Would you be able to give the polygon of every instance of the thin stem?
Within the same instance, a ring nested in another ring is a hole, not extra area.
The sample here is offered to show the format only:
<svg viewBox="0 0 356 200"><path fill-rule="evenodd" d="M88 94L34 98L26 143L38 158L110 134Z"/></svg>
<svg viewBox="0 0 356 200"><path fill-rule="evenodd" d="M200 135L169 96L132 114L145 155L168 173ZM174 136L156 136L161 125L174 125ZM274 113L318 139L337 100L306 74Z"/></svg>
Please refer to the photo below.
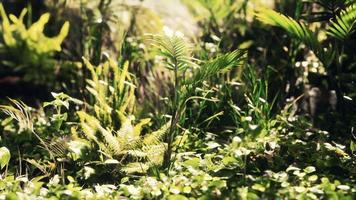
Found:
<svg viewBox="0 0 356 200"><path fill-rule="evenodd" d="M17 144L17 148L19 156L19 176L23 175L22 174L22 162L21 153L18 145Z"/></svg>
<svg viewBox="0 0 356 200"><path fill-rule="evenodd" d="M6 166L4 174L4 178L6 178L8 169L8 164L6 164Z"/></svg>
<svg viewBox="0 0 356 200"><path fill-rule="evenodd" d="M178 116L178 112L177 112L179 108L179 86L178 67L178 62L175 58L173 61L174 65L174 77L175 81L174 82L174 95L172 99L172 112L171 123L169 132L167 136L167 150L166 152L163 166L169 170L167 171L169 171L172 165L171 161L172 149L173 149L172 145L174 141Z"/></svg>

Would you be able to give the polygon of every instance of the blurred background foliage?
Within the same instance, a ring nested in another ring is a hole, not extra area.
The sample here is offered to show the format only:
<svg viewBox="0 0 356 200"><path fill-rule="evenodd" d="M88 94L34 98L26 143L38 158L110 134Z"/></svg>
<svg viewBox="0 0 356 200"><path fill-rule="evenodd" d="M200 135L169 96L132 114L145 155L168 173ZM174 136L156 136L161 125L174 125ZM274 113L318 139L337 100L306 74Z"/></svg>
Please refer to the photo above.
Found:
<svg viewBox="0 0 356 200"><path fill-rule="evenodd" d="M0 197L19 198L28 195L32 197L76 198L181 199L195 198L216 199L355 199L356 103L356 56L355 52L356 0L106 0L2 0L0 8L1 21L0 32L0 100L3 104L0 122L1 170Z"/></svg>

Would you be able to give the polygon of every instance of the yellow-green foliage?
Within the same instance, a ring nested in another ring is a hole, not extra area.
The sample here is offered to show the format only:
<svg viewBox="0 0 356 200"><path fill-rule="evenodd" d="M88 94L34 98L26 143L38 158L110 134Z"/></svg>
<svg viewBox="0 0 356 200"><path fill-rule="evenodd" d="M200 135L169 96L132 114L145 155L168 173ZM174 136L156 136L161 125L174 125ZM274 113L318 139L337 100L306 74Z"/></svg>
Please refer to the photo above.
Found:
<svg viewBox="0 0 356 200"><path fill-rule="evenodd" d="M132 115L128 116L121 115L121 126L119 130L115 131L108 127L105 128L101 125L99 120L83 111L78 112L81 123L82 130L87 139L94 142L98 145L100 150L107 159L106 162L115 163L121 165L121 171L128 173L132 173L137 172L144 173L150 166L159 165L162 163L166 145L161 140L163 136L169 127L168 124L164 126L159 130L148 134L142 135L142 130L143 126L148 125L151 119L144 119L134 126L133 122L134 118ZM133 167L138 166L140 167Z"/></svg>
<svg viewBox="0 0 356 200"><path fill-rule="evenodd" d="M53 84L55 75L57 61L53 57L53 53L61 51L61 45L63 41L68 34L69 30L69 22L65 22L60 31L59 34L53 37L47 37L44 33L44 29L50 18L50 14L48 13L43 14L38 20L28 27L24 23L24 19L27 12L27 9L22 10L21 15L17 17L11 14L8 17L1 3L0 5L0 15L2 21L0 25L0 49L1 57L4 58L1 63L4 70L9 70L18 71L24 74L24 80L35 82L42 84ZM46 73L46 77L42 75Z"/></svg>
<svg viewBox="0 0 356 200"><path fill-rule="evenodd" d="M22 43L25 43L26 47L38 54L49 53L61 50L61 44L67 35L69 31L69 22L65 22L61 29L59 34L54 37L49 37L45 36L43 32L45 26L49 20L50 14L46 13L41 16L37 22L34 23L29 27L27 29L24 23L24 18L27 12L27 8L23 10L18 18L10 13L9 17L8 17L1 3L0 6L0 12L2 20L2 34L5 45L10 48L19 48Z"/></svg>
<svg viewBox="0 0 356 200"><path fill-rule="evenodd" d="M132 82L132 79L128 71L128 63L124 64L122 70L114 60L110 59L103 64L94 67L88 60L84 59L84 62L91 73L91 79L87 80L88 85L86 88L89 92L94 100L94 107L89 107L88 111L79 111L78 114L82 131L86 139L96 144L106 159L106 163L115 163L121 165L121 171L128 173L138 172L143 173L151 166L161 164L163 160L163 155L165 151L165 145L161 140L169 126L168 124L164 126L159 130L151 133L142 134L142 128L150 123L150 119L143 119L134 125L135 118L132 113L135 103L135 97L134 92L135 86Z"/></svg>
<svg viewBox="0 0 356 200"><path fill-rule="evenodd" d="M124 113L126 112L131 113L135 102L135 98L134 93L135 85L131 83L132 78L128 72L128 63L125 63L122 70L114 60L110 59L104 63L97 66L93 66L89 61L84 58L83 59L86 66L89 70L91 74L91 79L88 79L86 88L93 98L94 109L96 117L101 119L101 121L105 123L112 124L114 119L112 119L113 113L116 117L120 113Z"/></svg>

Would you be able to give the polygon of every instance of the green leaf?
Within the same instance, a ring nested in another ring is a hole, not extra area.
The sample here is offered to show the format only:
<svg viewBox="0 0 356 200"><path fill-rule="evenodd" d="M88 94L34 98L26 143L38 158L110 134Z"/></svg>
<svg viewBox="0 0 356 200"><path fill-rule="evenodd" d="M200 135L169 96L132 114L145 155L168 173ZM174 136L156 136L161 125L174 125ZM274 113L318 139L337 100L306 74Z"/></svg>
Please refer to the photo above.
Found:
<svg viewBox="0 0 356 200"><path fill-rule="evenodd" d="M340 12L340 14L330 21L330 25L327 30L327 33L332 36L338 39L339 40L345 40L350 37L351 34L355 31L356 17L356 4L353 4L348 7L344 10Z"/></svg>
<svg viewBox="0 0 356 200"><path fill-rule="evenodd" d="M222 160L222 162L225 166L235 164L238 162L236 158L231 156L226 156L228 157L224 157Z"/></svg>
<svg viewBox="0 0 356 200"><path fill-rule="evenodd" d="M188 198L182 195L169 195L168 198L168 200L188 200Z"/></svg>
<svg viewBox="0 0 356 200"><path fill-rule="evenodd" d="M17 195L13 192L11 192L7 194L5 198L7 200L18 200L18 199Z"/></svg>
<svg viewBox="0 0 356 200"><path fill-rule="evenodd" d="M309 177L308 176L308 181L313 182L317 181L318 177L317 175L313 175Z"/></svg>
<svg viewBox="0 0 356 200"><path fill-rule="evenodd" d="M311 166L309 166L305 168L304 171L305 172L309 174L310 173L312 173L316 171L315 167Z"/></svg>
<svg viewBox="0 0 356 200"><path fill-rule="evenodd" d="M9 163L11 155L9 150L5 147L1 147L0 150L0 166L2 170L8 163Z"/></svg>
<svg viewBox="0 0 356 200"><path fill-rule="evenodd" d="M252 189L262 192L263 192L267 189L263 186L264 185L258 184L257 183L253 185L252 188Z"/></svg>
<svg viewBox="0 0 356 200"><path fill-rule="evenodd" d="M350 147L350 148L352 152L356 151L356 143L355 142L351 140Z"/></svg>
<svg viewBox="0 0 356 200"><path fill-rule="evenodd" d="M191 159L186 161L183 163L187 166L190 166L194 168L198 168L200 164L200 159L198 158L193 158Z"/></svg>

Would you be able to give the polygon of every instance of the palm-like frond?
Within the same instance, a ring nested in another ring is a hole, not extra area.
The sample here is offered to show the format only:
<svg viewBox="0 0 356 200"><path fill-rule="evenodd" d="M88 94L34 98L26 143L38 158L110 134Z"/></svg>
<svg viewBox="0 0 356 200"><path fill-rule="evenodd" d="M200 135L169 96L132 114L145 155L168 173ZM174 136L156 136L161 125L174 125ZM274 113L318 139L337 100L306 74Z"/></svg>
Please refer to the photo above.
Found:
<svg viewBox="0 0 356 200"><path fill-rule="evenodd" d="M256 15L259 20L265 23L270 25L275 26L282 28L287 31L290 35L300 40L306 44L313 50L317 52L321 51L321 47L320 46L317 38L313 33L307 26L307 25L302 22L295 21L294 19L288 16L282 14L270 9L260 9L257 13Z"/></svg>
<svg viewBox="0 0 356 200"><path fill-rule="evenodd" d="M148 37L147 38L152 45L158 48L160 53L163 57L167 58L167 68L173 70L183 70L187 68L189 66L195 66L195 62L192 62L193 58L190 56L191 48L188 43L184 40L184 38L178 35L174 34L169 36L163 35L154 35L150 34L146 36Z"/></svg>
<svg viewBox="0 0 356 200"><path fill-rule="evenodd" d="M340 13L336 18L331 20L331 23L327 30L327 33L332 36L340 40L345 40L355 31L356 17L356 4L353 4L348 7L344 10L340 12Z"/></svg>
<svg viewBox="0 0 356 200"><path fill-rule="evenodd" d="M194 86L199 83L207 79L212 76L222 72L225 70L229 70L233 67L239 66L242 64L246 57L246 52L242 50L235 50L235 51L228 53L217 58L211 61L204 64L194 73L193 77L189 80L187 82L188 85L192 84Z"/></svg>
<svg viewBox="0 0 356 200"><path fill-rule="evenodd" d="M299 40L307 45L317 56L327 67L330 63L331 58L334 52L325 52L317 38L317 36L309 29L305 23L299 22L288 16L282 14L270 9L261 9L256 12L257 19L265 23L270 25L279 27L285 30L291 36Z"/></svg>

